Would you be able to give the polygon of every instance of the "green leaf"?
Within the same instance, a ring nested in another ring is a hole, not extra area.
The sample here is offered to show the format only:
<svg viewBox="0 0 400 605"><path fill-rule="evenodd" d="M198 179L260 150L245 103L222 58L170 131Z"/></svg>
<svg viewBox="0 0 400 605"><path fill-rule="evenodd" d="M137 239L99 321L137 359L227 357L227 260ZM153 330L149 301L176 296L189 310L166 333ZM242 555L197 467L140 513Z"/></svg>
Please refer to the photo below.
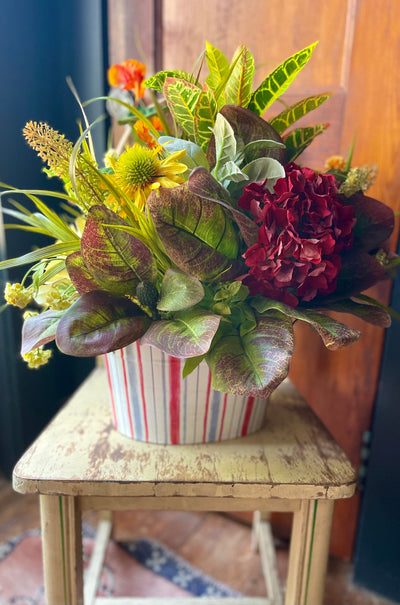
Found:
<svg viewBox="0 0 400 605"><path fill-rule="evenodd" d="M168 269L165 274L161 286L161 295L157 305L158 311L180 311L192 307L202 300L204 296L204 289L200 281L195 277L177 269Z"/></svg>
<svg viewBox="0 0 400 605"><path fill-rule="evenodd" d="M223 52L216 48L208 42L206 42L206 60L209 72L206 82L212 91L215 93L220 85L224 82L228 75L230 66L228 60L223 53ZM219 96L218 104L219 102L219 108L226 103L224 92Z"/></svg>
<svg viewBox="0 0 400 605"><path fill-rule="evenodd" d="M293 308L281 302L261 297L256 299L252 302L252 306L263 316L268 315L274 310L278 311L290 318L300 320L309 324L317 331L326 347L331 350L337 350L358 340L361 334L359 331L352 329L326 315L322 314L310 309L305 309Z"/></svg>
<svg viewBox="0 0 400 605"><path fill-rule="evenodd" d="M255 68L253 55L251 53L246 47L242 45L236 51L233 60L234 62L239 56L225 89L226 104L230 104L243 107L247 107L252 96L252 85L254 76Z"/></svg>
<svg viewBox="0 0 400 605"><path fill-rule="evenodd" d="M2 270L26 264L31 264L44 259L57 259L77 250L80 246L79 240L74 242L57 243L38 249L26 254L13 259L4 260L0 262L0 270Z"/></svg>
<svg viewBox="0 0 400 605"><path fill-rule="evenodd" d="M129 233L117 227L129 226L116 214L105 206L92 206L88 214L81 240L81 251L83 260L89 272L101 288L119 295L132 294L140 281L147 281L154 282L157 276L157 266L149 249L138 239Z"/></svg>
<svg viewBox="0 0 400 605"><path fill-rule="evenodd" d="M317 124L313 126L296 129L290 132L284 139L287 151L287 161L289 162L293 161L312 143L316 136L324 132L329 125L330 124L325 123L323 124Z"/></svg>
<svg viewBox="0 0 400 605"><path fill-rule="evenodd" d="M206 354L205 352L205 354L194 357L186 358L182 374L182 377L185 378L196 369L205 358Z"/></svg>
<svg viewBox="0 0 400 605"><path fill-rule="evenodd" d="M258 230L259 228L254 221L241 211L234 207L232 199L227 191L206 169L199 167L192 171L189 177L188 184L189 190L199 197L215 202L221 205L231 213L239 228L244 241L249 247L257 242Z"/></svg>
<svg viewBox="0 0 400 605"><path fill-rule="evenodd" d="M169 153L173 153L185 149L186 153L179 161L186 164L190 170L198 166L202 166L209 170L207 158L200 146L193 142L177 138L165 136L163 136L158 139L159 144L163 146Z"/></svg>
<svg viewBox="0 0 400 605"><path fill-rule="evenodd" d="M293 332L291 319L280 313L271 314L267 317L259 317L255 328L242 336L233 327L223 330L207 355L206 359L212 373L212 387L218 390L235 394L267 398L276 388L288 374L290 360L293 352L294 344Z"/></svg>
<svg viewBox="0 0 400 605"><path fill-rule="evenodd" d="M54 340L56 334L57 326L61 318L65 311L48 310L37 315L29 317L24 321L22 332L22 339L21 354L23 355L36 348L44 345Z"/></svg>
<svg viewBox="0 0 400 605"><path fill-rule="evenodd" d="M212 90L205 84L198 99L195 109L194 118L194 134L196 142L200 145L203 150L206 151L211 137L212 131L215 121L215 117L217 114L217 104Z"/></svg>
<svg viewBox="0 0 400 605"><path fill-rule="evenodd" d="M166 78L171 78L178 79L191 84L196 84L196 78L191 74L185 71L181 70L167 70L165 71L161 71L154 75L144 81L144 85L146 88L150 88L159 92L163 92L163 90Z"/></svg>
<svg viewBox="0 0 400 605"><path fill-rule="evenodd" d="M322 94L310 96L292 105L273 118L268 121L275 129L278 133L282 133L294 123L308 113L321 105L331 97L331 92Z"/></svg>
<svg viewBox="0 0 400 605"><path fill-rule="evenodd" d="M194 113L197 102L201 93L201 89L195 85L178 79L167 77L164 86L163 91L171 114L187 135L194 140Z"/></svg>
<svg viewBox="0 0 400 605"><path fill-rule="evenodd" d="M280 65L270 74L267 77L253 94L249 103L248 108L260 116L261 116L272 103L283 94L298 74L308 62L317 43L316 42L291 56Z"/></svg>
<svg viewBox="0 0 400 605"><path fill-rule="evenodd" d="M136 305L126 298L114 296L110 293L98 290L83 294L63 315L58 325L56 335L56 343L59 349L64 353L71 356L86 357L104 354L124 347L142 337L151 323L151 319Z"/></svg>
<svg viewBox="0 0 400 605"><path fill-rule="evenodd" d="M266 188L273 194L273 188L278 179L285 177L285 170L281 163L272 158L257 158L242 168L242 172L247 175L250 182L263 181L267 178Z"/></svg>
<svg viewBox="0 0 400 605"><path fill-rule="evenodd" d="M372 300L369 304L361 304L349 299L333 302L329 304L329 310L341 313L346 313L351 314L362 319L368 323L386 328L391 325L391 318L389 312L390 310L383 305Z"/></svg>
<svg viewBox="0 0 400 605"><path fill-rule="evenodd" d="M177 313L173 320L164 320L153 322L150 328L142 338L140 343L155 346L163 351L167 354L177 357L195 357L204 354L209 350L211 342L218 328L221 317L211 313L203 309L198 309L195 308Z"/></svg>
<svg viewBox="0 0 400 605"><path fill-rule="evenodd" d="M159 236L169 257L176 266L203 281L208 281L218 278L223 272L223 278L227 280L235 278L241 269L241 264L236 260L238 256L238 239L232 220L229 215L220 205L197 196L190 192L186 184L173 188L161 188L151 194L148 199L148 208Z"/></svg>
<svg viewBox="0 0 400 605"><path fill-rule="evenodd" d="M218 179L224 186L228 185L230 181L237 182L247 181L249 180L246 174L232 161L228 161L221 167L218 173Z"/></svg>
<svg viewBox="0 0 400 605"><path fill-rule="evenodd" d="M243 157L243 161L247 164L256 159L262 157L268 157L268 150L278 149L279 148L285 150L286 148L285 143L274 140L269 140L263 139L259 140L252 141L244 146L240 153L240 157Z"/></svg>
<svg viewBox="0 0 400 605"><path fill-rule="evenodd" d="M237 149L236 145L236 141L233 129L224 116L220 113L218 113L213 130L215 142L215 165L211 175L218 177L219 170L223 167L226 162L234 161Z"/></svg>

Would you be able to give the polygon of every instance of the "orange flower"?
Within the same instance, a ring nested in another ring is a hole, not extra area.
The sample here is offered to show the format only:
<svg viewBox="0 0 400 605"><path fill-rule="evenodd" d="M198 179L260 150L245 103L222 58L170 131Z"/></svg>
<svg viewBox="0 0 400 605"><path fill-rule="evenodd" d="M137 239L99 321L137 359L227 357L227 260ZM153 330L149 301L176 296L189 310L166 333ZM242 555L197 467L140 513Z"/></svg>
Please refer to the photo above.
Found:
<svg viewBox="0 0 400 605"><path fill-rule="evenodd" d="M153 149L158 144L153 135L151 135L148 128L143 121L139 120L135 123L134 128L139 138L147 144L150 149ZM162 132L163 128L160 120L158 116L153 116L149 119L158 132Z"/></svg>
<svg viewBox="0 0 400 605"><path fill-rule="evenodd" d="M129 59L119 64L115 64L110 67L108 71L108 81L111 86L121 87L123 89L132 91L136 99L144 97L144 91L143 82L146 69L145 65L133 59Z"/></svg>

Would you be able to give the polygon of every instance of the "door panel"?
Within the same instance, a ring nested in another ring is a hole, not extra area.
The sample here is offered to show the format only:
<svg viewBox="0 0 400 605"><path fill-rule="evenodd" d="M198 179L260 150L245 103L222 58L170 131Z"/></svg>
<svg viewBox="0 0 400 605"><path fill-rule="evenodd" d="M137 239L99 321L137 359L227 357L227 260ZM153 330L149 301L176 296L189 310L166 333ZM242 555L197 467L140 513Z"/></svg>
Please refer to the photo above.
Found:
<svg viewBox="0 0 400 605"><path fill-rule="evenodd" d="M357 137L353 164L376 162L380 169L378 181L371 193L391 206L394 210L398 209L400 124L400 115L394 83L395 66L399 64L400 3L389 0L331 0L325 3L318 0L221 0L217 3L201 0L194 2L183 0L126 1L116 2L109 0L111 23L122 19L122 14L132 15L136 10L136 24L142 13L147 20L142 29L136 27L137 36L132 38L132 28L124 27L125 34L110 30L110 62L137 57L140 46L146 47L149 57L149 67L178 68L192 71L206 40L223 50L229 58L239 44L246 44L255 55L257 82L291 54L319 39L318 45L311 60L291 86L285 101L291 103L311 93L330 91L335 93L332 98L312 114L303 119L304 123L330 122L330 128L314 142L309 151L300 158L302 163L321 170L327 156L337 153L348 154L353 137ZM342 351L328 352L313 331L305 326L296 327L296 350L291 367L291 378L357 466L363 434L370 426L382 351L384 331L350 317L340 316L342 321L362 330L363 336L359 342ZM358 517L358 498L349 501L338 503L335 514L331 551L334 555L351 558ZM372 292L384 302L389 302L390 284L385 284ZM272 115L281 111L278 104L272 108ZM121 35L125 55L121 56Z"/></svg>

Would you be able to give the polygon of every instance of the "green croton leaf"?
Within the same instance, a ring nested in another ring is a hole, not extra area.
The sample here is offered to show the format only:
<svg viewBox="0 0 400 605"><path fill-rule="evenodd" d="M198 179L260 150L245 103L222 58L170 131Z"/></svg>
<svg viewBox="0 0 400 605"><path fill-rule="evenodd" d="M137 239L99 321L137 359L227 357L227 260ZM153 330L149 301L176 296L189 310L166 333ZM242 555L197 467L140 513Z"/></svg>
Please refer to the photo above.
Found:
<svg viewBox="0 0 400 605"><path fill-rule="evenodd" d="M217 104L212 90L205 84L197 101L194 114L194 135L196 143L200 145L203 150L206 151L211 137L211 130L214 125L216 114L217 116Z"/></svg>
<svg viewBox="0 0 400 605"><path fill-rule="evenodd" d="M328 316L311 309L305 309L293 308L281 302L262 297L258 297L251 304L261 315L268 314L273 310L278 311L291 319L304 321L313 327L320 336L325 346L331 350L337 350L356 341L360 337L361 333L354 329L350 328Z"/></svg>
<svg viewBox="0 0 400 605"><path fill-rule="evenodd" d="M329 125L330 124L325 123L321 124L317 124L313 126L295 129L288 134L284 139L287 152L287 161L289 162L293 161L312 143L315 138L326 130Z"/></svg>
<svg viewBox="0 0 400 605"><path fill-rule="evenodd" d="M135 304L126 298L115 296L110 293L98 290L83 294L63 315L58 324L56 334L56 343L59 349L64 353L72 356L85 357L101 355L126 346L143 336L151 323L151 319Z"/></svg>
<svg viewBox="0 0 400 605"><path fill-rule="evenodd" d="M272 103L283 94L298 74L308 62L317 43L316 42L291 56L280 65L270 74L267 77L253 94L248 107L253 112L261 116Z"/></svg>
<svg viewBox="0 0 400 605"><path fill-rule="evenodd" d="M206 60L209 71L209 74L206 81L211 90L215 93L218 89L225 81L228 76L230 67L229 62L222 51L221 51L208 42L206 42ZM218 108L219 108L226 103L224 91L222 92L218 100Z"/></svg>
<svg viewBox="0 0 400 605"><path fill-rule="evenodd" d="M161 295L157 305L157 310L170 312L183 310L192 307L202 300L204 296L204 289L200 281L195 277L177 269L168 269L165 274L161 286Z"/></svg>
<svg viewBox="0 0 400 605"><path fill-rule="evenodd" d="M121 218L109 209L103 206L92 206L88 213L86 222L81 241L81 252L83 261L89 273L102 289L119 295L132 294L139 282L144 281L154 282L157 276L157 265L149 249L139 240L119 227L128 225ZM73 262L78 263L77 256Z"/></svg>
<svg viewBox="0 0 400 605"><path fill-rule="evenodd" d="M161 71L152 76L144 81L144 86L155 90L159 92L163 92L163 90L166 78L172 78L181 80L187 82L191 84L196 84L196 78L191 74L185 71L181 70L167 70L165 71Z"/></svg>
<svg viewBox="0 0 400 605"><path fill-rule="evenodd" d="M148 199L148 208L158 234L170 259L179 268L203 281L210 281L218 277L223 280L233 279L241 272L241 263L236 260L238 255L238 238L231 219L228 214L220 205L194 195L185 184L171 189L163 188L152 192Z"/></svg>
<svg viewBox="0 0 400 605"><path fill-rule="evenodd" d="M294 123L301 118L324 103L324 102L330 98L331 94L329 93L310 96L292 105L273 118L268 121L280 135L281 134Z"/></svg>
<svg viewBox="0 0 400 605"><path fill-rule="evenodd" d="M233 59L234 67L226 85L225 92L226 103L243 107L247 107L252 96L252 86L255 69L253 54L244 46L240 46L236 51Z"/></svg>
<svg viewBox="0 0 400 605"><path fill-rule="evenodd" d="M181 127L191 140L195 142L194 123L196 105L202 91L199 87L179 79L167 77L164 84L163 91L169 109L172 116Z"/></svg>
<svg viewBox="0 0 400 605"><path fill-rule="evenodd" d="M22 339L21 354L23 355L36 348L44 345L54 340L56 334L57 326L61 318L65 311L48 310L37 315L29 317L24 321L22 332Z"/></svg>
<svg viewBox="0 0 400 605"><path fill-rule="evenodd" d="M153 322L151 326L141 340L141 344L147 344L155 346L170 355L183 358L190 357L195 357L204 354L209 350L211 343L220 323L221 317L202 309L194 308L188 310L179 312L175 314L174 319Z"/></svg>
<svg viewBox="0 0 400 605"><path fill-rule="evenodd" d="M291 319L279 312L272 312L267 315L258 318L256 327L242 336L232 326L223 330L207 355L206 359L212 373L212 387L218 390L235 394L267 398L277 387L288 374L290 360L293 353L294 343L292 323Z"/></svg>

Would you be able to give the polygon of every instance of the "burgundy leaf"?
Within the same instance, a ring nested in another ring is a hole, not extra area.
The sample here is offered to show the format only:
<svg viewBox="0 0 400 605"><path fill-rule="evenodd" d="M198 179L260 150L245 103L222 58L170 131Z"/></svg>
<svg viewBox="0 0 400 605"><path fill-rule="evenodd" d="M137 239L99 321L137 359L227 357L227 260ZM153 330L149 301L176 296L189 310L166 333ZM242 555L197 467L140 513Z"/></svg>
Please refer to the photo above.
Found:
<svg viewBox="0 0 400 605"><path fill-rule="evenodd" d="M24 322L22 332L22 339L21 354L23 355L36 348L44 345L54 340L56 335L57 326L61 318L65 311L48 310L42 313L27 318Z"/></svg>
<svg viewBox="0 0 400 605"><path fill-rule="evenodd" d="M78 293L81 295L87 292L99 289L99 285L93 278L84 262L80 251L76 251L68 256L65 262L67 271L72 282Z"/></svg>

